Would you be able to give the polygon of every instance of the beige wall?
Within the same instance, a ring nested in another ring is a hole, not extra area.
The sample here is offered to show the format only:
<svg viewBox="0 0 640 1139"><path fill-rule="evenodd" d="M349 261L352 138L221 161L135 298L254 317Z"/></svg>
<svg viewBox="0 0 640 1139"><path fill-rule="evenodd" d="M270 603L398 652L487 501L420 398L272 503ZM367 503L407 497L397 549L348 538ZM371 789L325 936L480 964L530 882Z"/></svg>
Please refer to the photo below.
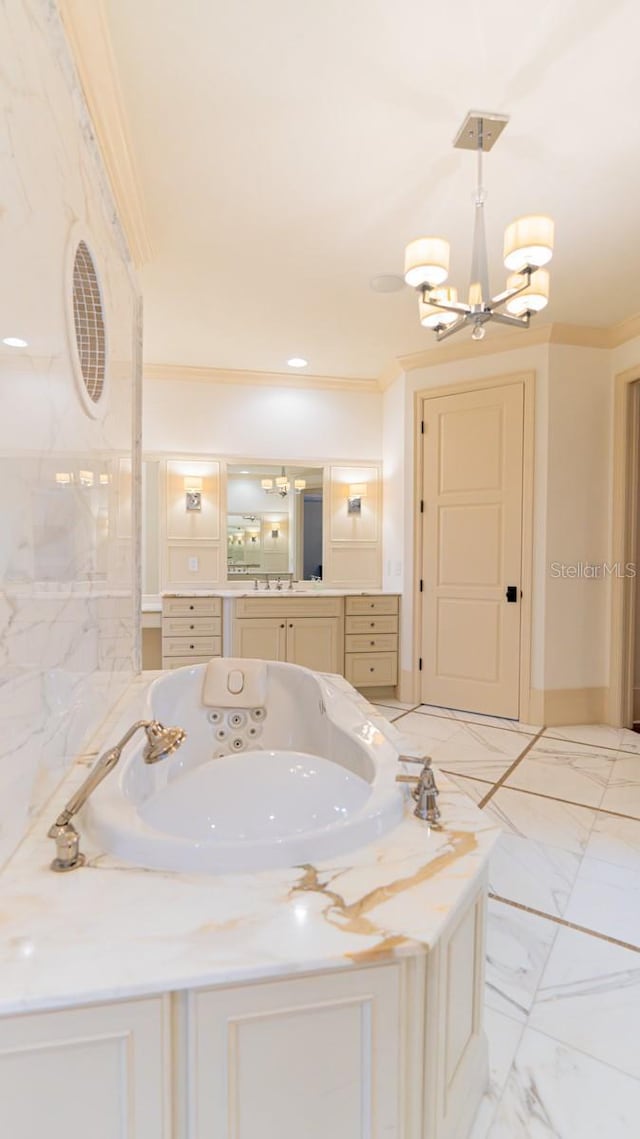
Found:
<svg viewBox="0 0 640 1139"><path fill-rule="evenodd" d="M397 380L385 393L383 438L385 502L393 511L393 518L385 514L383 558L386 572L398 548L402 548L403 575L402 666L406 678L418 657L419 637L413 615L413 567L415 427L414 418L415 392L529 371L535 372L535 404L531 687L539 693L554 692L559 696L568 692L600 692L608 683L610 582L604 577L583 577L562 576L559 569L552 570L551 562L577 566L605 562L609 554L612 384L611 351L551 344L525 346L521 349L457 361L411 372Z"/></svg>
<svg viewBox="0 0 640 1139"><path fill-rule="evenodd" d="M382 393L375 391L332 390L324 388L302 388L177 380L144 380L143 448L146 452L215 454L279 461L291 460L380 460L382 453Z"/></svg>

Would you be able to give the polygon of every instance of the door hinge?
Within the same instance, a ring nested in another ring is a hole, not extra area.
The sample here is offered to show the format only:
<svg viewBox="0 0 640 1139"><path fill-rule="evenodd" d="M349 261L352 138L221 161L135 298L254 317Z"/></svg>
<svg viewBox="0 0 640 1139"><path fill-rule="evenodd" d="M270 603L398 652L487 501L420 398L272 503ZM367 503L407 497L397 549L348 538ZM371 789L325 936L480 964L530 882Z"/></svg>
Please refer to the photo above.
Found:
<svg viewBox="0 0 640 1139"><path fill-rule="evenodd" d="M423 419L421 422L421 434L424 435L425 433L425 423Z"/></svg>
<svg viewBox="0 0 640 1139"><path fill-rule="evenodd" d="M419 666L419 671L422 671L423 663L421 656L419 659L418 668Z"/></svg>
<svg viewBox="0 0 640 1139"><path fill-rule="evenodd" d="M423 590L423 579L420 579L419 586L419 590L422 594Z"/></svg>
<svg viewBox="0 0 640 1139"><path fill-rule="evenodd" d="M420 512L421 514L424 513L424 500L420 500Z"/></svg>

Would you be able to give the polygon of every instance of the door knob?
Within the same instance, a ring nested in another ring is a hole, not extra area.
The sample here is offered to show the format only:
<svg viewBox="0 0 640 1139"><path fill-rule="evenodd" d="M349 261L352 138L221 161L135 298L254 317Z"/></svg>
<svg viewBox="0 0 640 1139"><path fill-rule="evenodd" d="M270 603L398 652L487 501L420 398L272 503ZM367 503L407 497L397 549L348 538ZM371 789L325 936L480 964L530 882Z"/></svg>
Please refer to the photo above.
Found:
<svg viewBox="0 0 640 1139"><path fill-rule="evenodd" d="M505 594L507 602L512 603L517 603L518 597L518 587L515 585L509 585L506 590L506 594Z"/></svg>

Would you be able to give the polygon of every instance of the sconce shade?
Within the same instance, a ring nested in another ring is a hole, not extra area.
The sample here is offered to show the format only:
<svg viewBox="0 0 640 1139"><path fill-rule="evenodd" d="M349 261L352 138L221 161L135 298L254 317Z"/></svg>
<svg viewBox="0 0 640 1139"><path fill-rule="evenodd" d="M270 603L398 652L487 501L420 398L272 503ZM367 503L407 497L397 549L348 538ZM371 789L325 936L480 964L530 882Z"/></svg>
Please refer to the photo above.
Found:
<svg viewBox="0 0 640 1139"><path fill-rule="evenodd" d="M504 266L512 272L519 272L527 266L541 267L550 261L553 253L554 233L554 223L550 218L543 216L527 216L516 220L506 228L504 239Z"/></svg>
<svg viewBox="0 0 640 1139"><path fill-rule="evenodd" d="M365 497L367 493L367 488L366 484L350 484L349 489L349 497Z"/></svg>
<svg viewBox="0 0 640 1139"><path fill-rule="evenodd" d="M184 477L184 487L185 491L202 491L203 482L202 477L196 476L188 475Z"/></svg>
<svg viewBox="0 0 640 1139"><path fill-rule="evenodd" d="M273 489L273 480L269 478L263 478L261 481L261 487L265 490L269 490Z"/></svg>
<svg viewBox="0 0 640 1139"><path fill-rule="evenodd" d="M455 322L458 318L456 313L438 309L427 300L423 300L420 296L419 301L419 318L422 325L427 328L436 328L440 326L447 326ZM445 286L431 290L431 297L444 302L457 302L458 296L456 287Z"/></svg>
<svg viewBox="0 0 640 1139"><path fill-rule="evenodd" d="M430 237L417 238L405 247L405 267L404 278L406 283L414 288L426 284L436 287L447 280L449 269L449 244L446 240Z"/></svg>
<svg viewBox="0 0 640 1139"><path fill-rule="evenodd" d="M306 488L306 479L294 479L294 489L297 491L302 490Z"/></svg>
<svg viewBox="0 0 640 1139"><path fill-rule="evenodd" d="M516 316L523 316L527 311L536 312L540 311L548 304L550 276L546 269L538 269L532 274L528 287L506 302L506 308L509 313ZM522 275L515 274L510 276L507 281L507 289L516 288L522 285L523 279Z"/></svg>
<svg viewBox="0 0 640 1139"><path fill-rule="evenodd" d="M275 480L276 487L283 488L288 487L288 480L286 476L278 476Z"/></svg>

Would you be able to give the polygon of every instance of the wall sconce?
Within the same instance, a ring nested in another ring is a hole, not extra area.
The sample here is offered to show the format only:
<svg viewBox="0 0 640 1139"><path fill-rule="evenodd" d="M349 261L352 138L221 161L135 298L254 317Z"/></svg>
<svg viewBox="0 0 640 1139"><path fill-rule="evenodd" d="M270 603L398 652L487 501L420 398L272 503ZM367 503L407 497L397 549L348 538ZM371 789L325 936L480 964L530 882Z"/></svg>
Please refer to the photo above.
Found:
<svg viewBox="0 0 640 1139"><path fill-rule="evenodd" d="M202 511L202 478L194 476L185 476L184 481L185 493L186 499L185 508L187 512L194 511Z"/></svg>
<svg viewBox="0 0 640 1139"><path fill-rule="evenodd" d="M362 498L366 496L367 492L366 484L349 484L349 492L347 500L348 508L348 514L361 514Z"/></svg>
<svg viewBox="0 0 640 1139"><path fill-rule="evenodd" d="M271 531L271 535L272 539L277 539L279 536L280 532L278 527L274 526Z"/></svg>
<svg viewBox="0 0 640 1139"><path fill-rule="evenodd" d="M62 486L66 486L70 485L73 481L73 475L69 472L58 472L55 476L55 480L57 485Z"/></svg>
<svg viewBox="0 0 640 1139"><path fill-rule="evenodd" d="M86 487L92 487L94 483L94 475L92 471L84 470L79 470L79 481L81 486Z"/></svg>

